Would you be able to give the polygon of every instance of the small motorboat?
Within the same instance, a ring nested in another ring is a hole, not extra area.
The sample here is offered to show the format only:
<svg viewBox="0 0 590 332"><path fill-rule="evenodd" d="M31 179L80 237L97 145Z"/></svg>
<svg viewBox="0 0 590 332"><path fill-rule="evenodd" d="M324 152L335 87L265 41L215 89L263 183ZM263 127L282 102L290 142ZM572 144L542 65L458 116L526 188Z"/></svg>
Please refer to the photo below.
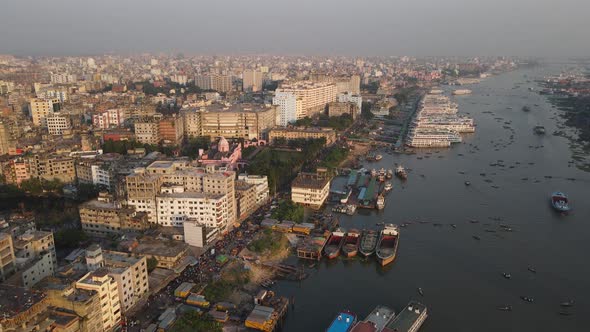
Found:
<svg viewBox="0 0 590 332"><path fill-rule="evenodd" d="M503 275L502 273L503 277L507 279L511 279L511 274L509 273L503 273Z"/></svg>
<svg viewBox="0 0 590 332"><path fill-rule="evenodd" d="M497 308L497 310L504 311L512 311L512 306L508 305L504 306L502 306Z"/></svg>
<svg viewBox="0 0 590 332"><path fill-rule="evenodd" d="M575 301L573 300L569 300L565 302L563 302L559 305L562 307L572 307L575 303Z"/></svg>
<svg viewBox="0 0 590 332"><path fill-rule="evenodd" d="M471 236L476 240L480 240L480 237L475 235Z"/></svg>
<svg viewBox="0 0 590 332"><path fill-rule="evenodd" d="M531 303L535 301L534 300L532 297L524 296L520 296L520 297L523 301Z"/></svg>
<svg viewBox="0 0 590 332"><path fill-rule="evenodd" d="M536 269L530 266L526 269L529 269L527 270L533 273L536 273L537 272Z"/></svg>
<svg viewBox="0 0 590 332"><path fill-rule="evenodd" d="M551 203L554 209L560 212L565 213L569 211L570 209L567 195L561 192L553 192L551 196Z"/></svg>
<svg viewBox="0 0 590 332"><path fill-rule="evenodd" d="M451 224L451 227L455 229L457 228L457 225L455 224Z"/></svg>
<svg viewBox="0 0 590 332"><path fill-rule="evenodd" d="M424 296L424 293L422 288L421 287L417 287L419 288L417 289L419 294L422 296Z"/></svg>
<svg viewBox="0 0 590 332"><path fill-rule="evenodd" d="M471 184L471 182L469 181L465 181L464 183L466 186L470 186Z"/></svg>

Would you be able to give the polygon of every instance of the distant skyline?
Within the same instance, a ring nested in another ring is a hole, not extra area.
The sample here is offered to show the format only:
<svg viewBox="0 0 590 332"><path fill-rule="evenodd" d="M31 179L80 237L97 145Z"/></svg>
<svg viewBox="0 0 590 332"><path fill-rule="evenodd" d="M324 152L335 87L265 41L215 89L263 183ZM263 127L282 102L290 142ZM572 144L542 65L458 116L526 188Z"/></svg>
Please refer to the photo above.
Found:
<svg viewBox="0 0 590 332"><path fill-rule="evenodd" d="M438 56L512 55L523 56L590 56L590 21L587 17L590 12L590 0L496 0L492 1L474 0L297 0L214 0L208 1L192 0L104 0L100 1L60 0L3 0L0 13L0 53L23 55L83 55L109 53L166 52L183 52L189 54L248 54L357 55L362 56L385 55Z"/></svg>

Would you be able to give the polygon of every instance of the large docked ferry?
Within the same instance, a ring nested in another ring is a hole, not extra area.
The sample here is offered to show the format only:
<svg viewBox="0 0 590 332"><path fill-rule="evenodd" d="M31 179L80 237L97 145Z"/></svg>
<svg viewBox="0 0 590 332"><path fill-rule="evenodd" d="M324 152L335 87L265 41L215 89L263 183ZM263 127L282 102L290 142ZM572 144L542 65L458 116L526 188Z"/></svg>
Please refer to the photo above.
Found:
<svg viewBox="0 0 590 332"><path fill-rule="evenodd" d="M328 259L333 259L338 257L345 238L345 233L340 230L335 230L330 236L324 248L324 253Z"/></svg>
<svg viewBox="0 0 590 332"><path fill-rule="evenodd" d="M566 212L570 211L569 201L567 195L561 192L553 192L551 196L551 203L554 209L560 212Z"/></svg>
<svg viewBox="0 0 590 332"><path fill-rule="evenodd" d="M414 332L418 331L426 319L428 315L426 306L420 303L415 301L411 301L394 319L390 321L382 331L385 332Z"/></svg>
<svg viewBox="0 0 590 332"><path fill-rule="evenodd" d="M356 315L354 313L347 311L341 311L332 322L326 331L327 332L349 332L356 323L357 319Z"/></svg>
<svg viewBox="0 0 590 332"><path fill-rule="evenodd" d="M407 144L412 147L418 148L425 147L450 147L454 143L461 143L462 139L460 135L455 131L444 129L423 128L423 129L416 128L412 128L409 132L408 137Z"/></svg>
<svg viewBox="0 0 590 332"><path fill-rule="evenodd" d="M375 253L376 248L379 238L379 233L373 230L366 230L362 233L359 245L359 251L363 256L367 257Z"/></svg>
<svg viewBox="0 0 590 332"><path fill-rule="evenodd" d="M354 229L349 231L345 237L344 243L341 249L344 256L348 258L356 256L357 254L360 241L361 235L359 231Z"/></svg>
<svg viewBox="0 0 590 332"><path fill-rule="evenodd" d="M446 129L455 131L459 133L471 133L475 132L475 125L473 119L465 117L457 116L428 117L427 117L421 116L413 120L413 125L420 128L442 129Z"/></svg>
<svg viewBox="0 0 590 332"><path fill-rule="evenodd" d="M472 118L457 115L458 111L458 105L450 101L449 97L433 91L423 97L419 104L418 109L406 138L406 145L417 148L449 147L454 143L461 143L462 139L459 133L469 133L475 131L475 125Z"/></svg>
<svg viewBox="0 0 590 332"><path fill-rule="evenodd" d="M396 255L399 243L399 227L394 224L386 224L381 232L378 244L376 250L377 257L381 265L384 266L393 262L396 257Z"/></svg>

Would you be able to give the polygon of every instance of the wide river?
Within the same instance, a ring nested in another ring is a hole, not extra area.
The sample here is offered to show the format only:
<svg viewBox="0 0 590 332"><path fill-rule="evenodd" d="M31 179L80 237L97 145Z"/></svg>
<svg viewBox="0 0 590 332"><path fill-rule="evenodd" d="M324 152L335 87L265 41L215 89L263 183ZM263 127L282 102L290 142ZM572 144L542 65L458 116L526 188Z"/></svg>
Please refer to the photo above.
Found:
<svg viewBox="0 0 590 332"><path fill-rule="evenodd" d="M404 184L394 179L394 190L388 195L384 211L361 211L354 216L340 216L343 228L378 228L377 222L398 223L415 222L402 229L397 259L388 267L382 268L372 259L322 261L309 270L310 276L300 283L284 281L277 284L276 293L295 298L295 306L286 319L283 331L325 331L339 310L349 309L363 319L376 305L385 305L399 311L413 298L428 306L429 316L421 331L590 331L590 173L585 173L570 164L571 156L567 139L552 135L558 123L557 112L544 98L528 88L536 86L532 80L559 71L559 67L538 67L531 69L523 69L489 78L468 88L474 90L471 95L452 97L459 105L459 112L474 117L478 132L464 137L464 142L449 149L421 151L413 155L385 155L381 162L364 165L369 168L393 168L394 163L400 163L410 170L408 179ZM549 194L558 190L569 194L573 211L564 217L550 208ZM560 315L560 303L573 298L576 302L569 316ZM546 136L535 136L532 128L543 124L547 130ZM506 313L495 308L511 304L514 310ZM514 232L502 232L499 223L510 225ZM519 296L534 297L534 303L523 302ZM520 110L525 105L532 107L530 113ZM511 273L512 279L504 279L502 272ZM424 297L416 292L417 287L423 287ZM536 273L528 271L529 266L535 267Z"/></svg>

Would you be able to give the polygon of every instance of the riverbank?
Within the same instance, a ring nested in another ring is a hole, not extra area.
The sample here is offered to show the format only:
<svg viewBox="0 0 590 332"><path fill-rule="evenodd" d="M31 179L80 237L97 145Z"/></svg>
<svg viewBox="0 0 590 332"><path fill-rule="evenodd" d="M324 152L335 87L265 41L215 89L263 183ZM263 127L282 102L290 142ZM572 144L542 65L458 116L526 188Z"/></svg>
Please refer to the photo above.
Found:
<svg viewBox="0 0 590 332"><path fill-rule="evenodd" d="M345 160L340 163L339 168L352 168L357 162L358 158L366 156L366 154L374 149L370 143L354 143L349 152Z"/></svg>

